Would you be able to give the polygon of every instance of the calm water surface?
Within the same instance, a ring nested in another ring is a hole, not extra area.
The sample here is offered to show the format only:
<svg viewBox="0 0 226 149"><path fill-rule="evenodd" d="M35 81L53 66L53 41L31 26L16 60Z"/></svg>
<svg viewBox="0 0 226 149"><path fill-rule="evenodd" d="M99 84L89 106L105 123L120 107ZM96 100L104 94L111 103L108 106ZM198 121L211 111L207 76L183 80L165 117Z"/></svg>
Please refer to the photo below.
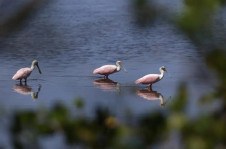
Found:
<svg viewBox="0 0 226 149"><path fill-rule="evenodd" d="M148 73L159 73L159 67L164 65L168 71L163 80L153 86L153 90L162 95L165 101L172 102L180 82L185 81L188 83L190 96L188 114L195 115L198 111L196 108L196 99L210 89L205 82L205 66L202 62L202 58L190 41L172 25L160 19L156 20L150 27L142 28L136 24L131 12L127 1L95 0L63 1L57 0L45 5L20 27L20 30L0 39L0 96L0 105L5 111L9 111L17 109L32 109L42 105L48 107L53 105L56 101L60 101L65 104L70 105L75 98L81 98L85 103L85 110L89 116L97 105L104 105L114 110L118 116L123 118L123 113L129 110L138 115L154 109L165 108L160 106L160 100L147 100L149 94L142 85L135 85L134 81L138 78ZM113 82L102 82L99 77L92 74L93 69L104 64L114 64L116 60L122 60L127 72L122 71L109 77ZM18 82L11 80L12 76L20 67L30 67L32 59L38 59L40 67L43 73L40 75L36 69L28 80L28 86L17 86ZM32 94L37 99L32 99L31 92L37 92ZM21 94L21 90L27 93Z"/></svg>

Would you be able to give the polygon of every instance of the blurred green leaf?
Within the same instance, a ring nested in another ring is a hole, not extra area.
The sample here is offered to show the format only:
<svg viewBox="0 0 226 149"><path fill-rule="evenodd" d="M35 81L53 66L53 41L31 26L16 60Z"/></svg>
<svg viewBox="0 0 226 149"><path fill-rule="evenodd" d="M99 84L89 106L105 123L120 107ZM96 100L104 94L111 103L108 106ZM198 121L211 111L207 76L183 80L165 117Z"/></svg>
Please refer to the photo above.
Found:
<svg viewBox="0 0 226 149"><path fill-rule="evenodd" d="M174 99L172 101L169 106L170 109L175 112L181 112L185 111L187 103L188 97L187 87L186 87L185 83L183 83L179 85L178 89L177 93L178 92Z"/></svg>
<svg viewBox="0 0 226 149"><path fill-rule="evenodd" d="M83 99L81 98L77 98L74 100L74 104L76 108L81 109L83 108L85 104Z"/></svg>

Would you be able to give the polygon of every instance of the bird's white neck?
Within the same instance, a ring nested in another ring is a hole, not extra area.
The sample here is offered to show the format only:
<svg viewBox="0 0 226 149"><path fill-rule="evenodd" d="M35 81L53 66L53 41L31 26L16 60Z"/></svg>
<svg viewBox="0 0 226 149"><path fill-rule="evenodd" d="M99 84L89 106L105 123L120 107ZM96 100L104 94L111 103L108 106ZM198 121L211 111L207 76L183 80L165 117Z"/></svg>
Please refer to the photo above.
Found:
<svg viewBox="0 0 226 149"><path fill-rule="evenodd" d="M32 71L34 69L35 65L33 63L31 66Z"/></svg>
<svg viewBox="0 0 226 149"><path fill-rule="evenodd" d="M116 64L116 70L119 71L121 70L121 65L117 63Z"/></svg>
<svg viewBox="0 0 226 149"><path fill-rule="evenodd" d="M164 76L164 70L160 69L160 78L161 80Z"/></svg>

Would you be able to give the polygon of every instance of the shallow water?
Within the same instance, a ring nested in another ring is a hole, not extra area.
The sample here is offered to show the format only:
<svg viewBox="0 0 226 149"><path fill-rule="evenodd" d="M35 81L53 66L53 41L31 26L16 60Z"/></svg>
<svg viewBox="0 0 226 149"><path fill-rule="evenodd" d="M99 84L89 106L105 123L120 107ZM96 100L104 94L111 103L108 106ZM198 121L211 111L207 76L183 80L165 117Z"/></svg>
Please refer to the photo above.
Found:
<svg viewBox="0 0 226 149"><path fill-rule="evenodd" d="M74 1L64 1L57 0L48 3L39 10L22 25L19 30L6 37L0 39L0 82L0 104L3 109L7 111L18 109L33 109L40 105L48 107L57 101L71 105L74 99L81 98L85 103L85 110L89 116L97 105L104 105L114 110L119 117L123 117L123 113L129 110L138 115L147 111L162 108L160 100L146 100L151 93L144 91L145 86L133 84L136 79L148 73L159 73L159 67L164 65L168 71L164 76L163 80L153 86L153 90L162 95L166 103L171 102L176 93L179 83L184 81L188 83L190 96L188 114L195 115L198 110L196 107L196 99L211 88L205 82L206 75L205 66L202 61L202 57L197 51L194 45L173 26L169 23L160 19L154 21L152 25L144 28L137 26L133 17L132 17L128 2L119 0L113 1L107 0L94 1L96 0ZM101 77L92 75L92 70L104 64L114 64L116 60L122 60L127 72L120 72L110 76L111 82L100 82ZM19 82L11 80L11 78L18 68L30 66L33 59L37 59L43 74L40 75L36 69L28 79L28 86L21 86L17 85Z"/></svg>

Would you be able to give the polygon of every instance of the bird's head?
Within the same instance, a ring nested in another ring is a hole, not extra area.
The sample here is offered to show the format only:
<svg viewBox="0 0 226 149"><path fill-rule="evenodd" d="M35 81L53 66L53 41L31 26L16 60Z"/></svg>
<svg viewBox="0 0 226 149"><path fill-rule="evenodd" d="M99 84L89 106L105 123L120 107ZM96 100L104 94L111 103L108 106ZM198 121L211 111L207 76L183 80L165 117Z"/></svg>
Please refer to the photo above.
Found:
<svg viewBox="0 0 226 149"><path fill-rule="evenodd" d="M126 73L127 71L123 66L123 65L122 61L116 61L116 66L119 66L119 70L122 68Z"/></svg>
<svg viewBox="0 0 226 149"><path fill-rule="evenodd" d="M37 66L38 70L40 74L42 73L39 67L38 61L37 60L33 60L32 62L32 66Z"/></svg>
<svg viewBox="0 0 226 149"><path fill-rule="evenodd" d="M122 65L122 61L116 61L116 65L122 66L120 65Z"/></svg>
<svg viewBox="0 0 226 149"><path fill-rule="evenodd" d="M166 69L165 66L161 66L160 69L160 71L168 72L167 71Z"/></svg>
<svg viewBox="0 0 226 149"><path fill-rule="evenodd" d="M33 60L32 63L33 66L38 65L38 61L37 60Z"/></svg>

